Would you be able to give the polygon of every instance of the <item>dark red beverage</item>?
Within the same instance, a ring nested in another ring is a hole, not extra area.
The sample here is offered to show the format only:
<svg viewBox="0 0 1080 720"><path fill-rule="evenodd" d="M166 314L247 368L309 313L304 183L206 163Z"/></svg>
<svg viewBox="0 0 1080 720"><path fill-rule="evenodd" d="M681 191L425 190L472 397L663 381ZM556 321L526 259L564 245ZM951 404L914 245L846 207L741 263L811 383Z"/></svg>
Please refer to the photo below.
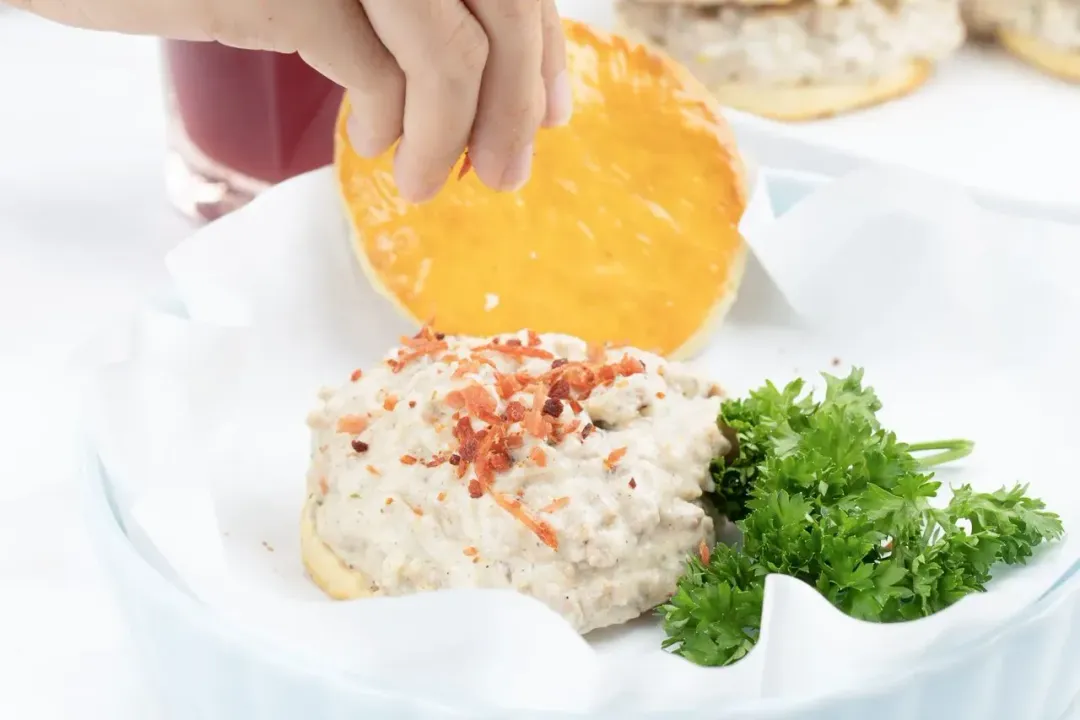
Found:
<svg viewBox="0 0 1080 720"><path fill-rule="evenodd" d="M244 204L266 187L327 164L332 161L333 129L343 90L307 65L298 55L236 49L210 42L165 41L164 50L170 105L170 193L181 210L209 220Z"/></svg>

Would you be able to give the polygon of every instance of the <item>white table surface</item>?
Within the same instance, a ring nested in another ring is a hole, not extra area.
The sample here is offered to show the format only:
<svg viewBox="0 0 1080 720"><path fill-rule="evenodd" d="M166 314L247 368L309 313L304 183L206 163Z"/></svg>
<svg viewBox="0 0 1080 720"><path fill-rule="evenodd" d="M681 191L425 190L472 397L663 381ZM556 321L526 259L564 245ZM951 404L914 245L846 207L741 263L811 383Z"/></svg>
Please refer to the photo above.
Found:
<svg viewBox="0 0 1080 720"><path fill-rule="evenodd" d="M127 310L164 281L161 257L192 228L166 204L162 179L163 125L154 41L74 31L0 8L0 475L0 719L152 720L153 714L124 651L123 629L84 537L72 483L75 461L71 449L76 423L65 356L99 325ZM940 135L934 118L960 130L979 115L972 90L950 110L942 97L934 115L910 124L851 120L800 131L823 138L834 135L850 149L870 149L896 156L938 157L943 173L954 177L964 167L995 188L1029 194L1033 184L1080 186L1080 142L1058 148L1039 147L1036 129L991 139L986 133ZM561 3L576 10L606 15L599 0ZM1052 117L1051 94L1042 94L1027 111ZM903 136L880 149L882 133ZM999 109L1022 117L1017 107Z"/></svg>

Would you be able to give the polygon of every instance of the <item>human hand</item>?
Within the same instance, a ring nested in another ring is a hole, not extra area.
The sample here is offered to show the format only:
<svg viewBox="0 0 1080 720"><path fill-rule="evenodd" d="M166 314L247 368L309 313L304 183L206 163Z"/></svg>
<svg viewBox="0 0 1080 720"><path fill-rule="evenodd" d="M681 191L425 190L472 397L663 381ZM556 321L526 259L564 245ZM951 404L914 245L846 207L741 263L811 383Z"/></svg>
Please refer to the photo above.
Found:
<svg viewBox="0 0 1080 720"><path fill-rule="evenodd" d="M426 201L438 193L467 146L474 171L485 184L497 190L513 190L527 182L531 169L533 143L538 127L565 124L571 113L570 83L566 74L565 41L554 0L231 0L6 0L13 4L60 22L90 28L190 40L215 40L234 47L299 53L310 65L349 90L352 108L349 132L354 149L363 156L381 155L400 139L393 165L400 195L412 201Z"/></svg>
<svg viewBox="0 0 1080 720"><path fill-rule="evenodd" d="M349 89L352 108L348 134L357 153L370 157L383 153L400 137L394 164L399 193L410 200L425 201L437 193L467 146L474 170L485 184L497 190L514 190L525 183L531 171L534 137L539 127L565 124L571 113L570 85L566 73L565 45L560 20L553 0L361 0L354 26L341 30L355 35L301 54L317 68Z"/></svg>

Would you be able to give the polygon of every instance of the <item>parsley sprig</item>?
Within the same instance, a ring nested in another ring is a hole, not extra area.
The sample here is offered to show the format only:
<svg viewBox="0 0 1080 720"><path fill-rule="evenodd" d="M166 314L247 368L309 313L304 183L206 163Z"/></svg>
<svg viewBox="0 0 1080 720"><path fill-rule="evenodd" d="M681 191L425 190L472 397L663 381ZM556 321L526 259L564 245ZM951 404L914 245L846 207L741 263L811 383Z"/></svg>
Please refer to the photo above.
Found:
<svg viewBox="0 0 1080 720"><path fill-rule="evenodd" d="M1062 536L1062 523L1041 501L1026 496L1026 485L980 494L967 485L956 488L944 509L930 505L941 485L927 469L968 455L974 446L965 440L906 445L880 426L876 414L882 405L872 388L863 386L863 371L855 368L845 379L825 374L825 398L818 403L797 379L781 389L770 382L743 399L725 401L718 420L733 449L711 464L717 506L742 531L742 548L718 544L707 558L692 557L673 597L660 609L666 634L664 646L700 665L727 665L743 657L758 640L765 575L782 572L811 584L841 610L859 619L888 622L912 619L935 613L973 592L984 591L995 563L1024 564L1038 544ZM915 454L938 451L920 460Z"/></svg>

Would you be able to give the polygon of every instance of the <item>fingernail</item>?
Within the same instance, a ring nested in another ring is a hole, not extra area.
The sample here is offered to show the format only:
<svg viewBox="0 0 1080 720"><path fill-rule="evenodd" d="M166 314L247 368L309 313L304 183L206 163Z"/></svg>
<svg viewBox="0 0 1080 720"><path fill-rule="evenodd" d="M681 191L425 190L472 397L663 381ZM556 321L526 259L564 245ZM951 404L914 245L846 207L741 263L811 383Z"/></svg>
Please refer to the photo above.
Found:
<svg viewBox="0 0 1080 720"><path fill-rule="evenodd" d="M509 160L503 171L500 182L500 187L504 190L510 191L519 189L528 181L531 171L533 156L533 145L529 144L525 149Z"/></svg>
<svg viewBox="0 0 1080 720"><path fill-rule="evenodd" d="M358 155L367 158L377 157L384 149L370 131L369 127L358 119L355 114L350 113L346 128L350 144Z"/></svg>
<svg viewBox="0 0 1080 720"><path fill-rule="evenodd" d="M569 75L567 71L563 69L552 82L548 92L544 124L548 126L561 126L567 124L572 116L573 102Z"/></svg>
<svg viewBox="0 0 1080 720"><path fill-rule="evenodd" d="M441 180L431 178L411 167L409 162L404 159L407 155L407 139L403 139L399 145L394 157L394 176L399 196L408 202L415 203L423 203L431 200L439 193L445 180L445 175Z"/></svg>

